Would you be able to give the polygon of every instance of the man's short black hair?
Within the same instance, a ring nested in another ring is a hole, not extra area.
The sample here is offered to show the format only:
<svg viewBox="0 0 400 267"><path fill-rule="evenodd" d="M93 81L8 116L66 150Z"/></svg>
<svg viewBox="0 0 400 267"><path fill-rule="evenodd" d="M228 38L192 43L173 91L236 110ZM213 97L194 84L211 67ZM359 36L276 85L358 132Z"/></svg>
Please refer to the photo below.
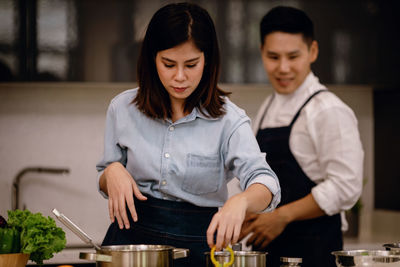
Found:
<svg viewBox="0 0 400 267"><path fill-rule="evenodd" d="M277 6L269 11L262 19L260 25L260 31L261 45L265 44L264 43L265 36L273 32L281 32L297 34L298 33L302 34L305 42L310 46L314 38L314 27L313 23L306 13L299 9L291 7L285 6Z"/></svg>

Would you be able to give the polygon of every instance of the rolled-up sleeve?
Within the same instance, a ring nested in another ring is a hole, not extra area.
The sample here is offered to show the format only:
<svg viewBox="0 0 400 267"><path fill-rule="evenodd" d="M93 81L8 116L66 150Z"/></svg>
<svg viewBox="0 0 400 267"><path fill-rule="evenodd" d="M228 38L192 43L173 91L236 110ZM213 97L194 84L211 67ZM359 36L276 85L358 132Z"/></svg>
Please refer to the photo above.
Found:
<svg viewBox="0 0 400 267"><path fill-rule="evenodd" d="M357 121L354 115L350 109L336 108L331 108L320 113L309 126L310 133L313 137L319 158L319 162L324 176L323 181L312 189L312 195L318 204L329 216L351 208L361 195L362 189L363 163L364 154L357 126Z"/></svg>
<svg viewBox="0 0 400 267"><path fill-rule="evenodd" d="M232 171L233 175L239 179L241 189L244 190L253 184L257 183L265 185L271 192L273 196L273 198L270 204L265 211L270 211L276 208L280 201L281 197L281 192L279 182L277 177L266 161L265 153L261 152L250 126L249 119L243 119L233 130L227 142L227 151L225 161L226 166Z"/></svg>

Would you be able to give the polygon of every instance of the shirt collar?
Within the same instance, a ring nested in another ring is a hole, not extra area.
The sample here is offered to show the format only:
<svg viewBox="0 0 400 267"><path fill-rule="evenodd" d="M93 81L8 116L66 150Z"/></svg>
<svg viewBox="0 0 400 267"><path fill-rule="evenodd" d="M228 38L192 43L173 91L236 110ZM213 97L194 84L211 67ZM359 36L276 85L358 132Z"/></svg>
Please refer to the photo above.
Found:
<svg viewBox="0 0 400 267"><path fill-rule="evenodd" d="M314 83L317 82L318 82L318 78L310 71L310 73L308 74L303 82L295 92L300 91L298 92L302 92L306 90L308 89L306 88L311 88Z"/></svg>
<svg viewBox="0 0 400 267"><path fill-rule="evenodd" d="M214 118L210 116L206 109L203 109L203 114L198 107L195 107L190 114L179 120L174 123L182 123L192 121L196 119L197 118L201 118L201 119L213 121L214 120L218 120L218 118ZM165 120L171 123L171 119L167 119ZM210 117L207 117L208 116Z"/></svg>
<svg viewBox="0 0 400 267"><path fill-rule="evenodd" d="M192 116L192 113L194 117L193 118L197 117L202 119L209 120L216 120L219 118L214 118L210 116L207 110L203 108L203 110L202 108L203 114L200 110L200 108L196 107L195 107L191 113Z"/></svg>

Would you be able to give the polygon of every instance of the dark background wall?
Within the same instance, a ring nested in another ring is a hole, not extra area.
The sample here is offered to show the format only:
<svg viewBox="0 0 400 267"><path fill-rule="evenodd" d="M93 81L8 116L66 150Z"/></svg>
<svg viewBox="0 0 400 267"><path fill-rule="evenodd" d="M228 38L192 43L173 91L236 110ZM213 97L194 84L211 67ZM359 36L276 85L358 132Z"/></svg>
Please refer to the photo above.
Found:
<svg viewBox="0 0 400 267"><path fill-rule="evenodd" d="M10 79L10 75L6 76L6 67L16 81L50 80L71 81L136 81L136 60L144 30L150 18L157 9L172 1L152 0L83 0L0 0L0 60L3 64L2 80ZM297 7L306 11L314 21L317 39L320 47L320 56L312 68L324 83L388 85L394 87L398 86L397 76L400 71L398 47L400 47L399 30L400 21L399 17L400 1L392 0L294 0L290 1L266 0L199 0L194 1L207 9L215 21L222 54L222 71L221 82L236 83L254 83L267 82L259 55L259 36L258 31L259 21L266 12L276 5L288 5Z"/></svg>
<svg viewBox="0 0 400 267"><path fill-rule="evenodd" d="M258 31L259 21L266 12L277 5L288 5L300 8L307 12L315 24L316 37L319 43L320 51L319 57L312 69L324 84L360 84L369 85L374 88L375 154L375 207L382 209L400 209L399 202L394 203L400 180L396 167L399 157L400 144L398 140L400 109L397 104L400 99L400 84L398 78L400 71L400 39L399 20L400 0L294 0L290 1L268 0L200 0L194 1L208 10L215 22L221 50L222 62L221 83L268 83L260 58L259 51L260 40ZM12 0L0 0L0 81L31 81L136 82L136 62L141 40L147 24L154 12L162 6L173 1L153 0Z"/></svg>

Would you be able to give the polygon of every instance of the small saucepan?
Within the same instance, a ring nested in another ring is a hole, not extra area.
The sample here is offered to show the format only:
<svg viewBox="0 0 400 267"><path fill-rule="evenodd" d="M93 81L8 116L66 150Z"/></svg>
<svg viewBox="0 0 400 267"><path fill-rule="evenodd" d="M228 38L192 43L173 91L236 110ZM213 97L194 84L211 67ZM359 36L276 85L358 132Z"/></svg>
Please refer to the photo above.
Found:
<svg viewBox="0 0 400 267"><path fill-rule="evenodd" d="M267 252L251 251L240 251L228 249L227 250L215 252L213 249L209 252L205 252L206 260L206 267L223 266L223 267L227 266L238 267L266 267L266 258Z"/></svg>

